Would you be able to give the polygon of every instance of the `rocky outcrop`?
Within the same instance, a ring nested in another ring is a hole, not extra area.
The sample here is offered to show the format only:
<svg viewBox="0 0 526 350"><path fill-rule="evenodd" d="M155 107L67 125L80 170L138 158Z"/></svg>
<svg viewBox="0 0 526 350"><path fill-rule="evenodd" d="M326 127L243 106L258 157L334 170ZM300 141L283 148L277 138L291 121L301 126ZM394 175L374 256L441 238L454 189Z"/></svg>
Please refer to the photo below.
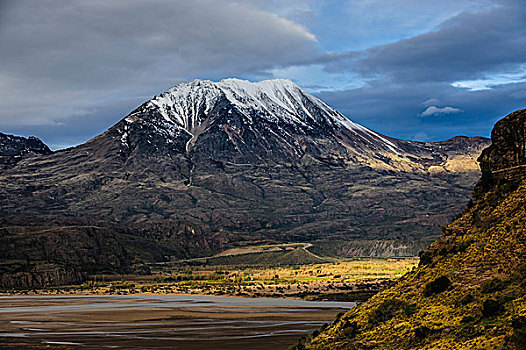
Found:
<svg viewBox="0 0 526 350"><path fill-rule="evenodd" d="M171 256L178 256L182 258L195 255L197 251L208 254L219 249L206 241L212 234L202 227L193 227L185 223L173 221L136 224L132 225L75 219L56 219L52 220L32 217L10 217L0 219L0 289L30 288L78 283L85 280L91 274L144 274L150 272L147 263L165 261L169 260Z"/></svg>
<svg viewBox="0 0 526 350"><path fill-rule="evenodd" d="M502 182L508 182L517 183L521 181L526 174L526 108L512 113L505 118L496 123L491 135L492 145L483 151L479 159L482 172L482 177L478 187L477 193L482 194L493 186L497 185Z"/></svg>
<svg viewBox="0 0 526 350"><path fill-rule="evenodd" d="M526 109L522 109L514 112L496 123L491 134L492 145L483 151L479 159L480 165L483 172L495 172L526 165Z"/></svg>
<svg viewBox="0 0 526 350"><path fill-rule="evenodd" d="M385 240L354 240L348 241L340 242L338 248L335 252L337 256L358 257L379 257L383 258L394 257L413 257L418 256L418 253L425 249L429 245L430 241L407 241Z"/></svg>
<svg viewBox="0 0 526 350"><path fill-rule="evenodd" d="M70 267L43 263L28 263L26 266L25 262L18 262L15 268L12 263L9 272L0 270L0 289L9 290L16 289L14 290L37 288L56 286L60 286L76 284L80 283L86 279L87 273L82 273Z"/></svg>
<svg viewBox="0 0 526 350"><path fill-rule="evenodd" d="M0 133L0 169L11 167L24 158L33 155L45 155L53 153L41 140L32 136L28 138Z"/></svg>

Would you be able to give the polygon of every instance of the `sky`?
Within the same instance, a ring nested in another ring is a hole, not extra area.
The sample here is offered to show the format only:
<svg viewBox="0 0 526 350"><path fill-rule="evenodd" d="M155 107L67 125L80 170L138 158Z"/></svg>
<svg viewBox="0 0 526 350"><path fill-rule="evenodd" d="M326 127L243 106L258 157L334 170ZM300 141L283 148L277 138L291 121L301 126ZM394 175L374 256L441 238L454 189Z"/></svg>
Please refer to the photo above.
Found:
<svg viewBox="0 0 526 350"><path fill-rule="evenodd" d="M458 135L489 136L493 125L500 118L517 109L526 108L526 0L250 0L242 1L220 0L0 0L0 132L38 136L54 150L80 144L105 131L145 101L177 84L195 79L217 80L233 77L255 81L276 78L289 78L354 121L386 135L407 140L438 141Z"/></svg>

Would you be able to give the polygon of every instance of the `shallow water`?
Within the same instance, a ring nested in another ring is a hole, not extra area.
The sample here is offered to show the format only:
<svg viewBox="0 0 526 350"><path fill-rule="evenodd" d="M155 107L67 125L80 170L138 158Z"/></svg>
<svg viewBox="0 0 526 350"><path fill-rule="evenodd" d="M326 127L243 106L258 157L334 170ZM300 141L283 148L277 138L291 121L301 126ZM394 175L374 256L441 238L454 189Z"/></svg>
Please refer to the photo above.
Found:
<svg viewBox="0 0 526 350"><path fill-rule="evenodd" d="M315 302L281 298L249 298L183 295L129 295L125 296L58 296L0 297L0 348L22 349L37 346L64 349L224 349L285 349L302 336L320 327L323 323L332 321L336 313L349 310L355 303L331 302Z"/></svg>

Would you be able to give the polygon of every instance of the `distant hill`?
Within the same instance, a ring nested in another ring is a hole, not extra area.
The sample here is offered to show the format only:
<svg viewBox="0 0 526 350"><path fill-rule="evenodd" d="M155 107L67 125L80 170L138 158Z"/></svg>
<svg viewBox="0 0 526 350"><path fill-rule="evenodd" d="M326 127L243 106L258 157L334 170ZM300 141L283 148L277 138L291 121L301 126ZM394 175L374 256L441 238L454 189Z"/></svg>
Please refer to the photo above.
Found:
<svg viewBox="0 0 526 350"><path fill-rule="evenodd" d="M207 228L192 226L182 222L172 221L143 224L125 224L83 219L45 219L20 216L0 218L0 289L21 289L37 287L76 284L86 280L90 274L149 274L148 262L169 261L171 256L187 256L189 252L218 250L204 239L204 232L208 233Z"/></svg>
<svg viewBox="0 0 526 350"><path fill-rule="evenodd" d="M308 339L304 338L296 345L296 349L526 349L526 337L526 110L519 110L505 117L496 124L492 133L492 145L483 152L479 159L482 170L482 177L478 183L471 203L459 217L446 227L442 236L423 253L418 268L404 276L397 283L341 317Z"/></svg>

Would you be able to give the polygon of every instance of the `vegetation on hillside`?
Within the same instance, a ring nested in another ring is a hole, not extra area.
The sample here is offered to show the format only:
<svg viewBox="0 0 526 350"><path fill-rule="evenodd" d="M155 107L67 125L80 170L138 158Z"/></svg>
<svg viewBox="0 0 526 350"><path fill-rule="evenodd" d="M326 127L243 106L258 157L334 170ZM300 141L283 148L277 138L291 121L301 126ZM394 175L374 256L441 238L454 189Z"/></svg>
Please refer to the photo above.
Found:
<svg viewBox="0 0 526 350"><path fill-rule="evenodd" d="M67 285L35 289L13 290L4 290L10 294L102 294L173 293L244 296L249 297L298 297L310 300L342 300L359 301L367 299L416 266L418 259L409 258L405 259L365 259L317 264L281 266L255 266L165 264L151 265L152 275L91 275L85 283L77 285ZM256 257L259 253L246 254Z"/></svg>
<svg viewBox="0 0 526 350"><path fill-rule="evenodd" d="M493 146L481 156L483 177L479 183L472 202L462 215L444 229L444 234L422 254L419 268L401 278L398 283L373 297L366 303L352 310L309 338L303 338L294 347L298 349L525 349L526 339L526 173L522 170L526 161L526 111L522 110L509 116L497 124L492 134ZM505 140L504 146L499 140Z"/></svg>

